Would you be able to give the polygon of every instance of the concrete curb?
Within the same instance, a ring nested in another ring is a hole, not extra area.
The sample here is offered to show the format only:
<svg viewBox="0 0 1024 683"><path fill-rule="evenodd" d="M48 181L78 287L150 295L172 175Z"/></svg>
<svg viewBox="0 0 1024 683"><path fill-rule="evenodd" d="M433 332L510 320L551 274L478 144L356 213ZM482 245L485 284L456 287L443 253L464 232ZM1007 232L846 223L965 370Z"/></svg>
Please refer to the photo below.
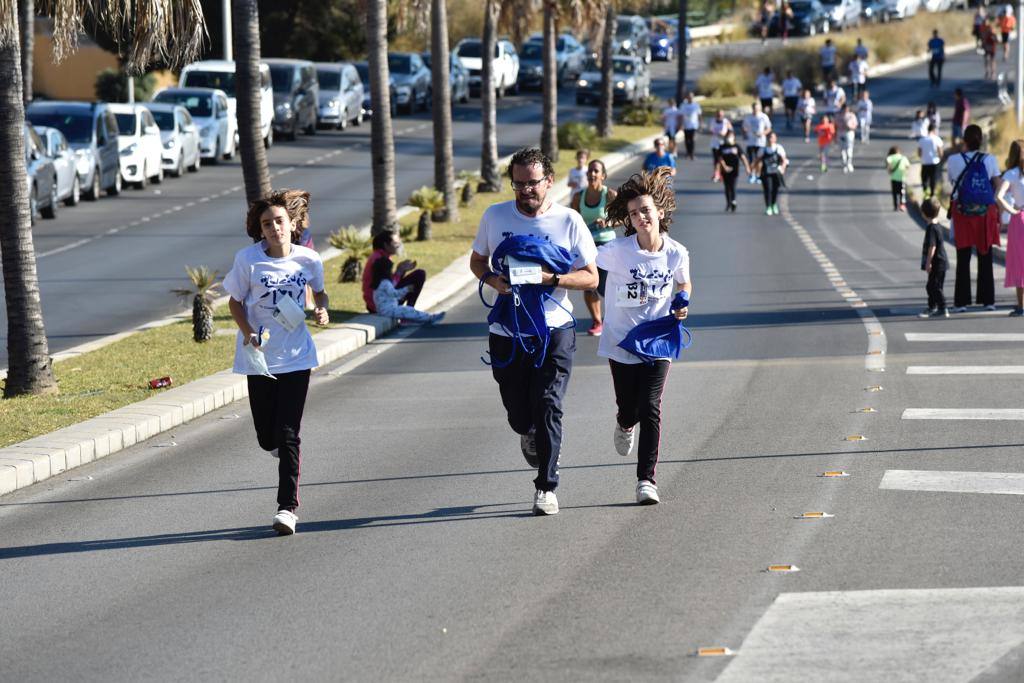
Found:
<svg viewBox="0 0 1024 683"><path fill-rule="evenodd" d="M247 397L247 382L244 376L225 370L181 386L163 391L149 399L117 409L83 422L0 449L0 495L13 492L142 442ZM397 327L393 319L366 313L313 336L320 366L325 366L385 335ZM417 305L422 309L434 308L473 282L468 253L454 261L439 274L428 279ZM655 134L601 158L610 172L650 149L656 136ZM563 202L570 196L566 178L561 178L551 195L553 202ZM168 440L153 447L173 447L175 442ZM159 326L163 320L148 325Z"/></svg>

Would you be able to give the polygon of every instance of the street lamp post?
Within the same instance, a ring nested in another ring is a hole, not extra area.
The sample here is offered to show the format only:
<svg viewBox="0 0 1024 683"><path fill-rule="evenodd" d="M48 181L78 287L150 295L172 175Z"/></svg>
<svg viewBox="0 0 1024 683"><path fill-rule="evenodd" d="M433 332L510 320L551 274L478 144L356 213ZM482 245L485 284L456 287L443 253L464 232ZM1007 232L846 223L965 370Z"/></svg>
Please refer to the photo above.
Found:
<svg viewBox="0 0 1024 683"><path fill-rule="evenodd" d="M222 0L223 49L224 59L229 61L233 59L232 40L231 2L231 0Z"/></svg>

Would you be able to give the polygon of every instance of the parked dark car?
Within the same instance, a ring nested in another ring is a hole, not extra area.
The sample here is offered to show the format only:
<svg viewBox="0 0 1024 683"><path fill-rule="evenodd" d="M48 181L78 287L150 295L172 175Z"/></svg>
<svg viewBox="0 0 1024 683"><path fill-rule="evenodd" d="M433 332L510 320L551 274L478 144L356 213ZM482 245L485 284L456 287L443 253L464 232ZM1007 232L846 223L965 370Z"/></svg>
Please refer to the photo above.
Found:
<svg viewBox="0 0 1024 683"><path fill-rule="evenodd" d="M410 53L388 52L388 70L394 78L398 109L407 113L411 113L417 109L429 110L432 96L431 74L419 53Z"/></svg>
<svg viewBox="0 0 1024 683"><path fill-rule="evenodd" d="M62 132L75 152L84 197L89 200L97 200L104 189L110 197L119 194L122 188L118 142L119 131L116 119L107 104L64 101L35 101L27 107L26 118L32 125L56 128Z"/></svg>
<svg viewBox="0 0 1024 683"><path fill-rule="evenodd" d="M629 56L614 56L613 61L613 102L617 104L627 102L636 103L650 95L650 76L648 68L641 58ZM575 98L578 106L590 102L599 103L602 85L601 71L597 61L589 59L577 83Z"/></svg>
<svg viewBox="0 0 1024 683"><path fill-rule="evenodd" d="M371 83L368 64L367 62L356 62L354 64L363 84L364 88L363 106L364 116L372 116L371 91ZM394 75L390 75L389 79L390 93L390 113L393 118L396 114L397 98Z"/></svg>
<svg viewBox="0 0 1024 683"><path fill-rule="evenodd" d="M40 214L47 218L55 218L57 210L57 175L52 159L47 156L45 145L32 127L26 123L24 127L24 135L25 159L29 197L31 224L35 223L36 217Z"/></svg>
<svg viewBox="0 0 1024 683"><path fill-rule="evenodd" d="M268 59L264 61L269 64L274 101L274 114L273 127L276 133L281 133L294 140L300 129L310 136L316 132L319 113L319 87L314 63L306 60L288 59Z"/></svg>
<svg viewBox="0 0 1024 683"><path fill-rule="evenodd" d="M464 103L468 102L470 97L469 90L469 72L462 64L460 60L450 50L449 55L449 80L452 103ZM422 52L421 57L428 70L432 70L431 52Z"/></svg>
<svg viewBox="0 0 1024 683"><path fill-rule="evenodd" d="M828 33L831 27L829 11L817 0L795 0L789 4L794 14L789 21L788 33L792 36L802 35L813 36L822 33ZM778 12L772 17L769 27L770 35L781 35Z"/></svg>
<svg viewBox="0 0 1024 683"><path fill-rule="evenodd" d="M555 59L557 75L556 82L560 84L567 81L577 79L582 72L586 59L585 49L571 34L563 33L557 37L555 45ZM543 34L536 34L521 46L519 53L519 66L518 83L520 87L541 89L543 81Z"/></svg>
<svg viewBox="0 0 1024 683"><path fill-rule="evenodd" d="M619 15L616 20L616 28L613 49L616 54L636 56L640 58L646 63L651 62L651 47L649 41L649 33L646 22L641 17L634 15Z"/></svg>

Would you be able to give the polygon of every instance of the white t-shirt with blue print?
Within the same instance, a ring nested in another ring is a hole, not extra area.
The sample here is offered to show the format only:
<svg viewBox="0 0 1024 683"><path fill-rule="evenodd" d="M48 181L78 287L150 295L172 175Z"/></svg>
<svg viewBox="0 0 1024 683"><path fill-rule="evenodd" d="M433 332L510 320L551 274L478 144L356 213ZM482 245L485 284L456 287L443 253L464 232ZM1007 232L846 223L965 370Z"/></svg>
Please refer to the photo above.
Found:
<svg viewBox="0 0 1024 683"><path fill-rule="evenodd" d="M261 241L237 252L231 269L224 279L223 288L232 299L244 304L248 321L254 330L269 332L269 338L263 339L262 348L269 371L274 374L310 369L318 365L316 348L305 322L290 331L273 316L282 297L290 297L301 309L305 301L305 289L308 284L314 292L324 291L324 269L319 253L306 247L292 244L289 256L274 259L266 254L266 243ZM242 333L238 332L233 372L245 375L247 367L242 350Z"/></svg>

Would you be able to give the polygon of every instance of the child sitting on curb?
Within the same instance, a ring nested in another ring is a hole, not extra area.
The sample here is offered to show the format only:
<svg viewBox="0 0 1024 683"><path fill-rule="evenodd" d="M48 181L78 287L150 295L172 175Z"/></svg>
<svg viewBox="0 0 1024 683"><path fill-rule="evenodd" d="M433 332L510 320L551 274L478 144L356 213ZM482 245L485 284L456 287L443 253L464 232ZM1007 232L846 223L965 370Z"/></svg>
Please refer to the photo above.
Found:
<svg viewBox="0 0 1024 683"><path fill-rule="evenodd" d="M409 293L409 287L396 288L393 281L393 265L390 259L377 259L372 266L373 270L371 282L374 304L377 314L398 319L407 322L431 325L443 320L444 313L431 314L417 309L412 306L399 304L401 300Z"/></svg>

